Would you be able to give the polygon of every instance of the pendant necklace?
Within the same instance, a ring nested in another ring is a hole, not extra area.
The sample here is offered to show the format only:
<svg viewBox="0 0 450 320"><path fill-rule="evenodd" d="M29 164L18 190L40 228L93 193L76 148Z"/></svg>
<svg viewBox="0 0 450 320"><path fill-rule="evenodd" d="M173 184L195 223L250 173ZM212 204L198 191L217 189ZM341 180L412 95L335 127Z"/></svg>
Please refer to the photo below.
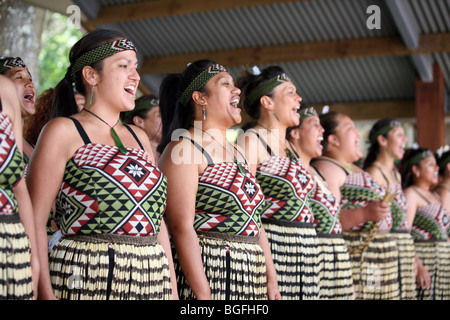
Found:
<svg viewBox="0 0 450 320"><path fill-rule="evenodd" d="M87 109L83 108L83 110L91 114L107 125L109 128L110 126L110 131L117 146L118 147L120 152L124 154L128 153L127 152L126 148L124 146L118 136L114 128L119 122L119 120L112 126L111 126L105 121L97 115L91 111Z"/></svg>
<svg viewBox="0 0 450 320"><path fill-rule="evenodd" d="M247 176L245 169L242 166L239 162L234 154L233 152L233 162L237 165L238 169L241 173L242 175ZM201 129L202 131L208 135L215 141L220 145L221 145L224 150L229 153L232 153L226 148L225 148L223 144L216 140L212 135L205 131L206 130ZM195 127L194 127L194 128L198 129Z"/></svg>

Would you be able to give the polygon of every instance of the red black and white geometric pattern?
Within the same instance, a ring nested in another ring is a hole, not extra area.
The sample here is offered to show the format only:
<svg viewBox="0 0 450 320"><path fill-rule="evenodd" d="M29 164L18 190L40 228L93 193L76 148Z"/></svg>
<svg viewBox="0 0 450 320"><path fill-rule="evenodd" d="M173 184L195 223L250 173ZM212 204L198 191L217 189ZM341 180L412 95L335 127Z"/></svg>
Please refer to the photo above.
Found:
<svg viewBox="0 0 450 320"><path fill-rule="evenodd" d="M0 111L0 215L10 215L18 213L17 201L13 189L22 178L24 167L22 157L17 147L15 139L12 130L12 124L8 116L2 111Z"/></svg>
<svg viewBox="0 0 450 320"><path fill-rule="evenodd" d="M368 172L355 172L348 175L344 185L340 188L341 192L341 209L350 209L358 207L365 207L372 201L379 201L383 199L387 191L379 185ZM386 218L379 222L378 231L390 231L393 223L391 211ZM365 222L367 223L362 223L352 228L353 231L362 230L368 231L373 222Z"/></svg>
<svg viewBox="0 0 450 320"><path fill-rule="evenodd" d="M340 204L331 192L327 187L325 181L321 181L321 183L317 183L315 191L311 199L311 208L313 212L314 216L314 226L318 234L342 234L342 227L339 220L340 210Z"/></svg>
<svg viewBox="0 0 450 320"><path fill-rule="evenodd" d="M162 216L165 210L167 180L158 168L151 163L146 152L139 149L128 148L126 155L120 153L118 147L98 144L89 144L80 148L68 163L57 201L57 214L61 215L61 226L63 234L74 234L107 233L122 235L143 236L158 235Z"/></svg>
<svg viewBox="0 0 450 320"><path fill-rule="evenodd" d="M246 172L246 177L239 171L235 162L221 162L209 166L199 175L199 184L196 199L196 215L194 223L194 228L199 231L209 231L226 233L235 235L250 236L259 236L260 230L260 216L264 199L261 189L255 178L250 172L247 164L241 164Z"/></svg>
<svg viewBox="0 0 450 320"><path fill-rule="evenodd" d="M313 178L307 171L301 161L294 162L288 157L279 157L273 156L258 165L256 176L265 196L266 206L263 215L264 218L309 223L313 223L313 215L310 207L310 199L315 190L316 184Z"/></svg>

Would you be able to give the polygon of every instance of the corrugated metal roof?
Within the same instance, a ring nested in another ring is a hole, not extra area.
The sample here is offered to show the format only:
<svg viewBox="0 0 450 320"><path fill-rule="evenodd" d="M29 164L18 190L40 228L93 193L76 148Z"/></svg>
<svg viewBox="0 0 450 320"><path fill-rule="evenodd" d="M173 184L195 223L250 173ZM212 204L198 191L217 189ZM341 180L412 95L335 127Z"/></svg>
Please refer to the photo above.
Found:
<svg viewBox="0 0 450 320"><path fill-rule="evenodd" d="M392 20L388 14L382 14L381 29L370 30L366 26L367 15L366 10L369 5L375 4L385 11L387 10L383 2L378 0L346 0L340 1L327 0L323 1L307 1L258 6L174 16L123 22L118 24L124 33L131 36L136 43L143 51L144 55L150 57L216 51L220 50L281 45L297 43L313 42L398 35ZM108 0L101 3L124 3L127 1L114 1Z"/></svg>
<svg viewBox="0 0 450 320"><path fill-rule="evenodd" d="M397 27L384 0L321 0L290 2L231 9L162 17L115 23L114 27L133 39L144 57L158 57L225 50L303 43L366 38L400 36ZM414 99L416 70L409 57L387 57L371 57L279 63L288 73L296 84L300 93L308 103L320 103L407 99ZM450 32L450 0L406 0L406 4L410 6L421 34ZM450 53L432 53L434 62L439 63L446 79L446 89L450 92ZM365 25L368 17L367 8L372 5L378 6L381 11L381 29L370 29ZM157 74L148 74L141 77L149 89L157 94L160 82L165 75ZM139 2L135 0L98 0L102 6ZM239 76L239 68L230 68L233 77Z"/></svg>

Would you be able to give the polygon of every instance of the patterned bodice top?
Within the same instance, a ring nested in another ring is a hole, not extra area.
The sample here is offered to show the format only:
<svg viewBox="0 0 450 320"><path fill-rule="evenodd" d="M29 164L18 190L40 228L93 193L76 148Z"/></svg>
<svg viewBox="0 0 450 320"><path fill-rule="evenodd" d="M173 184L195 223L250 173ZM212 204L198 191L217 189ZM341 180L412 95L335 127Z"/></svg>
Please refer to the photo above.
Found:
<svg viewBox="0 0 450 320"><path fill-rule="evenodd" d="M310 199L315 191L316 185L314 180L302 163L300 159L294 161L289 157L272 156L261 163L257 167L256 177L262 188L265 198L266 203L263 218L294 222L313 223L314 219L310 206Z"/></svg>
<svg viewBox="0 0 450 320"><path fill-rule="evenodd" d="M24 167L23 160L17 146L12 130L12 124L9 118L2 110L0 100L0 146L1 150L0 155L0 215L12 215L18 213L17 201L12 188L14 188L23 176L23 171Z"/></svg>
<svg viewBox="0 0 450 320"><path fill-rule="evenodd" d="M127 153L122 155L117 146L113 146L91 143L89 139L78 121L72 118L86 145L79 148L67 163L63 179L56 203L56 218L64 235L88 234L111 234L135 236L150 236L159 234L162 217L166 207L167 179L161 172L150 160L147 153L143 149L127 148ZM127 127L141 145L131 128Z"/></svg>
<svg viewBox="0 0 450 320"><path fill-rule="evenodd" d="M245 177L239 170L235 162L223 162L209 165L199 176L199 180L198 189L196 197L196 214L194 224L195 231L210 231L245 236L259 236L260 232L260 222L264 197L260 187L255 178L250 172L247 164L241 163L246 173Z"/></svg>
<svg viewBox="0 0 450 320"><path fill-rule="evenodd" d="M385 189L380 186L372 177L368 172L355 172L348 175L344 184L340 189L341 193L341 203L342 205L341 210L367 206L369 202L382 200L385 195ZM378 231L391 231L393 221L391 212L386 219L379 222ZM362 223L352 228L353 231L363 230L368 232L373 222L365 222L367 223Z"/></svg>
<svg viewBox="0 0 450 320"><path fill-rule="evenodd" d="M339 220L340 210L340 204L326 185L326 181L315 176L315 179L317 183L315 191L311 198L311 205L310 205L314 218L314 226L316 229L318 235L329 234L334 235L338 235L342 234L342 226Z"/></svg>
<svg viewBox="0 0 450 320"><path fill-rule="evenodd" d="M450 215L445 206L440 204L428 203L428 204L417 209L413 224L411 231L412 236L416 240L446 240L450 232Z"/></svg>
<svg viewBox="0 0 450 320"><path fill-rule="evenodd" d="M264 203L264 196L256 179L251 173L246 163L239 163L245 174L240 171L236 162L224 162L214 163L209 154L198 144L189 138L183 137L183 138L191 141L196 147L200 149L208 161L208 165L205 170L199 174L198 188L196 196L196 203L194 225L196 231L216 232L233 235L253 237L258 237L260 234L261 220L261 214Z"/></svg>
<svg viewBox="0 0 450 320"><path fill-rule="evenodd" d="M402 188L400 184L396 187L397 192L396 195L392 201L390 205L392 216L393 223L392 226L392 231L402 231L409 232L410 228L406 218L407 205L407 201Z"/></svg>

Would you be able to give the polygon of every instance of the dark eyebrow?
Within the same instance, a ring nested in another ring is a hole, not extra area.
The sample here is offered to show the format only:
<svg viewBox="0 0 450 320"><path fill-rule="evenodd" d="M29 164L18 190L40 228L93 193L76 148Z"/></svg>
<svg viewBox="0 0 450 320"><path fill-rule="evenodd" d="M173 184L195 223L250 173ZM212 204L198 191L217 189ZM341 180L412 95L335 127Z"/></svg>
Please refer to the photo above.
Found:
<svg viewBox="0 0 450 320"><path fill-rule="evenodd" d="M21 72L25 73L25 71L28 71L27 72L30 77L31 80L32 78L32 77L29 71L23 69L18 69L12 73L12 76L14 76L18 73L23 73Z"/></svg>

